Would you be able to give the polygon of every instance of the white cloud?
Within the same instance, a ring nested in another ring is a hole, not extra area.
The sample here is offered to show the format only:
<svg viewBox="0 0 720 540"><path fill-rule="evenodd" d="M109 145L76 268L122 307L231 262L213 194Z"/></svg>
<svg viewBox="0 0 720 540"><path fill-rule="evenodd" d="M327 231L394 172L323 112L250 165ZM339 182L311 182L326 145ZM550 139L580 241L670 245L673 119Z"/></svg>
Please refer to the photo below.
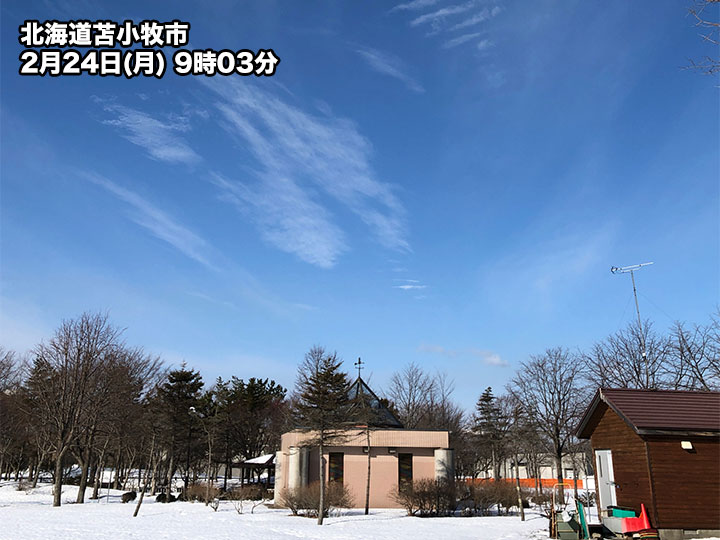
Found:
<svg viewBox="0 0 720 540"><path fill-rule="evenodd" d="M407 10L412 11L417 10L437 4L440 0L412 0L412 1L396 5L390 11L390 12Z"/></svg>
<svg viewBox="0 0 720 540"><path fill-rule="evenodd" d="M406 72L405 68L399 58L389 53L370 48L362 48L356 50L366 61L373 69L382 74L387 75L404 83L410 90L420 93L424 92L424 88L410 76Z"/></svg>
<svg viewBox="0 0 720 540"><path fill-rule="evenodd" d="M449 30L452 31L463 29L479 24L487 20L498 15L502 10L500 7L496 6L491 9L485 8L468 18L452 26Z"/></svg>
<svg viewBox="0 0 720 540"><path fill-rule="evenodd" d="M434 24L438 23L450 15L454 15L466 12L473 8L476 4L475 0L471 0L463 4L452 5L417 17L410 22L410 26L416 26L427 23Z"/></svg>
<svg viewBox="0 0 720 540"><path fill-rule="evenodd" d="M105 104L103 107L105 111L112 114L114 118L103 121L104 124L118 128L126 139L144 149L152 158L172 163L179 163L192 164L202 161L200 157L178 133L189 130L187 118L175 116L164 122L145 113L125 106L114 104Z"/></svg>
<svg viewBox="0 0 720 540"><path fill-rule="evenodd" d="M228 180L220 175L213 173L213 183L221 189L223 199L233 203L239 210L247 214L259 224L263 238L283 251L297 255L303 261L325 268L330 268L336 263L339 255L346 250L343 232L332 221L324 208L310 199L291 179L265 175L258 187L249 187L241 183Z"/></svg>
<svg viewBox="0 0 720 540"><path fill-rule="evenodd" d="M427 286L425 285L409 284L406 284L402 285L397 285L392 287L395 288L405 290L418 290L427 288Z"/></svg>
<svg viewBox="0 0 720 540"><path fill-rule="evenodd" d="M324 194L345 206L368 226L381 244L388 248L403 252L411 250L406 237L405 210L394 194L392 186L377 179L370 165L371 144L358 131L353 123L345 119L327 115L317 116L307 113L260 88L245 81L203 81L222 98L215 104L224 121L224 127L241 139L243 145L257 161L260 170L254 172L255 182L240 182L224 179L218 184L236 205L247 210L260 229L264 239L285 251L293 253L303 260L322 267L331 267L347 247L341 229L333 223L331 213L318 201L319 195Z"/></svg>
<svg viewBox="0 0 720 540"><path fill-rule="evenodd" d="M477 46L478 50L483 51L491 48L494 47L494 43L488 39L484 39L477 43Z"/></svg>
<svg viewBox="0 0 720 540"><path fill-rule="evenodd" d="M483 34L480 32L476 33L471 33L460 36L447 41L443 44L443 48L452 48L471 40Z"/></svg>
<svg viewBox="0 0 720 540"><path fill-rule="evenodd" d="M185 255L210 268L214 268L207 257L211 247L205 240L177 222L167 214L134 192L124 188L109 180L97 174L84 173L80 175L97 185L102 187L119 199L132 207L133 211L131 218L134 222L151 232L156 237L168 243Z"/></svg>
<svg viewBox="0 0 720 540"><path fill-rule="evenodd" d="M466 356L474 357L480 360L483 364L491 366L499 366L503 367L509 365L507 361L503 360L500 355L491 351L477 348L455 349L449 349L439 345L429 344L422 344L416 349L420 352L435 354L451 358L456 358Z"/></svg>

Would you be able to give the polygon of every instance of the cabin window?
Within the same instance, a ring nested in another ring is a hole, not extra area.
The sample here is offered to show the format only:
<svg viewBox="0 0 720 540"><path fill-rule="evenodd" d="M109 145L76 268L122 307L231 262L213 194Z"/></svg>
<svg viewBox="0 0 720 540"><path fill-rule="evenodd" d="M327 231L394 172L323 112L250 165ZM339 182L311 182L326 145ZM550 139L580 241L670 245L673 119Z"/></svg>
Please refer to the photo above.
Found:
<svg viewBox="0 0 720 540"><path fill-rule="evenodd" d="M344 477L344 453L329 453L329 481L334 482L343 483Z"/></svg>
<svg viewBox="0 0 720 540"><path fill-rule="evenodd" d="M406 453L400 453L398 456L398 482L399 490L403 491L412 487L413 477L413 473L412 454Z"/></svg>

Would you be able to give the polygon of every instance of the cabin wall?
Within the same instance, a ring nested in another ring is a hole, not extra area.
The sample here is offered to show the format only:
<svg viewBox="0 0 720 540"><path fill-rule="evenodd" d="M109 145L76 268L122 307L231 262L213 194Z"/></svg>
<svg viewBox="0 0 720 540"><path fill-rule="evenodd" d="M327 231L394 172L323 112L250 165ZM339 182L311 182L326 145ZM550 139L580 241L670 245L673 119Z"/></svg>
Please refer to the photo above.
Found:
<svg viewBox="0 0 720 540"><path fill-rule="evenodd" d="M607 406L591 436L591 442L593 450L603 450L608 449L612 451L613 468L616 486L617 505L632 508L639 512L643 502L653 520L652 509L651 492L644 441L613 411Z"/></svg>
<svg viewBox="0 0 720 540"><path fill-rule="evenodd" d="M720 530L720 439L708 437L648 437L648 447L655 489L658 520L656 527L666 529L703 529ZM681 440L692 442L693 451L689 452L681 448Z"/></svg>

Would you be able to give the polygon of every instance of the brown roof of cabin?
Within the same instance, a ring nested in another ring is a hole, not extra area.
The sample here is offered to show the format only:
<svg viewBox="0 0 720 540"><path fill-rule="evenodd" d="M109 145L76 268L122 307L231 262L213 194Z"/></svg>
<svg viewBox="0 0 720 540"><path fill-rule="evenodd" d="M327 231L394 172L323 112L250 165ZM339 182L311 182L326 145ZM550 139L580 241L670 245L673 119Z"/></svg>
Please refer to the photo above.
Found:
<svg viewBox="0 0 720 540"><path fill-rule="evenodd" d="M624 389L599 389L585 413L576 431L579 438L589 438L598 420L599 407L603 405L612 409L640 435L661 432L677 433L697 432L720 433L720 392L676 391Z"/></svg>

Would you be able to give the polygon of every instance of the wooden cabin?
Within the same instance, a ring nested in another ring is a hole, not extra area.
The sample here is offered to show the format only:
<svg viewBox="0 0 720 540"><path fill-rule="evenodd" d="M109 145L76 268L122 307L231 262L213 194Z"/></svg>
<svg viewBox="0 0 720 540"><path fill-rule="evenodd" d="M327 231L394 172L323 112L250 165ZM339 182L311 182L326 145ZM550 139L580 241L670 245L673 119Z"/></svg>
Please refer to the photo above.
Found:
<svg viewBox="0 0 720 540"><path fill-rule="evenodd" d="M611 507L628 507L640 513L641 504L645 505L651 526L659 530L661 539L667 540L720 536L720 392L669 391L624 389L599 389L585 412L577 430L577 436L582 439L590 439L595 459L596 494L603 523L611 523Z"/></svg>

